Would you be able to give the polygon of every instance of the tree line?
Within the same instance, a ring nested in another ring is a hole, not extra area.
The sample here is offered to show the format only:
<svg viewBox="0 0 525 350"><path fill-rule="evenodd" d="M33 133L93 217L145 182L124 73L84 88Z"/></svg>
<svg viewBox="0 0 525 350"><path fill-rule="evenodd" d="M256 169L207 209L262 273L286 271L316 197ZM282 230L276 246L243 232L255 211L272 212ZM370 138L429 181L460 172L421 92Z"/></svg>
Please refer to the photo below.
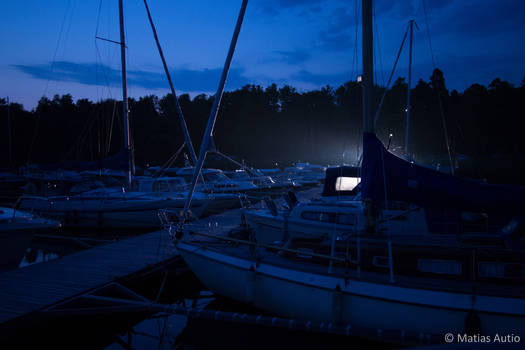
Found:
<svg viewBox="0 0 525 350"><path fill-rule="evenodd" d="M241 162L258 167L284 166L299 161L326 164L350 163L356 161L360 151L362 127L361 102L361 84L356 81L349 81L336 88L327 86L317 90L301 92L290 86L272 86L247 85L239 89L224 93L214 134L215 145L222 152ZM462 92L448 90L443 73L437 68L428 81L420 80L411 90L410 154L420 162L448 164L446 134L453 159L463 165L460 169L468 176L487 178L491 180L519 182L522 176L525 145L523 113L525 101L525 78L519 87L497 78L488 85L474 84ZM122 102L110 99L94 102L87 99L73 100L70 94L50 98L42 97L34 110L27 111L18 103L9 103L10 131L7 127L8 106L6 99L0 99L0 111L3 135L0 139L0 166L8 167L8 131L12 136L12 167L35 163L53 163L62 161L102 159L119 151L123 143ZM129 100L130 122L135 165L160 165L167 161L181 145L184 139L179 125L172 94L159 97L152 95ZM398 78L389 90L379 86L375 87L376 106L385 97L375 130L379 138L395 152L404 153L406 122L407 83L404 78ZM197 154L214 97L203 94L192 97L184 93L178 99L185 117ZM211 156L207 166L223 166L218 156ZM174 165L183 165L182 156Z"/></svg>

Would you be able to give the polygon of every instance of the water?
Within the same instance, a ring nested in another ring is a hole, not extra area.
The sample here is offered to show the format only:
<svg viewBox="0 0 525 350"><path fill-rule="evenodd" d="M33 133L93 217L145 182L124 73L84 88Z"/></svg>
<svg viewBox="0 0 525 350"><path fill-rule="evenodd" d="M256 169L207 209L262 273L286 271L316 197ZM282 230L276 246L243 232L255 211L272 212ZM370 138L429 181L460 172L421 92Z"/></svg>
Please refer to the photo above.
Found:
<svg viewBox="0 0 525 350"><path fill-rule="evenodd" d="M28 248L26 251L22 260L20 263L19 268L23 268L23 267L43 262L51 261L60 257L60 255L55 252L49 251L43 249L33 248Z"/></svg>
<svg viewBox="0 0 525 350"><path fill-rule="evenodd" d="M146 349L169 349L188 350L227 349L233 350L258 349L264 350L271 349L346 349L350 347L361 348L392 348L388 345L375 343L349 337L275 328L199 319L189 319L185 316L174 315L167 317L146 319L118 335L119 339L103 348L107 350L119 350L126 346L139 350ZM220 297L212 296L212 297L198 300L196 307L216 310L237 312L242 313L251 311L261 313L261 310L252 310L246 306ZM187 306L196 301L191 299L185 299ZM200 293L210 293L205 290Z"/></svg>

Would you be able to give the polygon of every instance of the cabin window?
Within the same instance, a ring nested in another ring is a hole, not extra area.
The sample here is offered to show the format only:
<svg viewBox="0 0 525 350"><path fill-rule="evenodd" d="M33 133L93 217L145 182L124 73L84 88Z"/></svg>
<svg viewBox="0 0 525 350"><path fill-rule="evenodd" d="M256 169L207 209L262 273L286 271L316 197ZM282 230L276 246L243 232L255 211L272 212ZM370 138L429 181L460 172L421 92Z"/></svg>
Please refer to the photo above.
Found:
<svg viewBox="0 0 525 350"><path fill-rule="evenodd" d="M418 259L418 267L419 271L423 272L440 274L455 275L460 275L462 271L462 264L460 261L450 260L426 259Z"/></svg>
<svg viewBox="0 0 525 350"><path fill-rule="evenodd" d="M495 278L514 278L523 279L525 276L524 265L516 263L490 262L479 262L478 265L478 274L480 277Z"/></svg>
<svg viewBox="0 0 525 350"><path fill-rule="evenodd" d="M301 216L303 219L310 220L318 221L319 219L319 214L321 213L309 211L304 211L306 212L302 212Z"/></svg>
<svg viewBox="0 0 525 350"><path fill-rule="evenodd" d="M388 257L384 256L374 256L372 262L373 266L385 268L389 268L389 264Z"/></svg>
<svg viewBox="0 0 525 350"><path fill-rule="evenodd" d="M335 184L335 190L338 191L350 191L354 189L358 184L360 180L360 178L354 177L337 177Z"/></svg>
<svg viewBox="0 0 525 350"><path fill-rule="evenodd" d="M308 220L326 222L330 222L334 223L336 220L336 213L319 212L309 211L303 211L301 215L302 218Z"/></svg>
<svg viewBox="0 0 525 350"><path fill-rule="evenodd" d="M334 223L336 220L336 213L331 213L321 212L319 218L320 221L325 222L329 222Z"/></svg>
<svg viewBox="0 0 525 350"><path fill-rule="evenodd" d="M218 173L207 173L205 174L204 175L204 179L211 182L218 181L222 180Z"/></svg>
<svg viewBox="0 0 525 350"><path fill-rule="evenodd" d="M193 179L193 175L191 174L183 174L182 177L187 183L191 183Z"/></svg>
<svg viewBox="0 0 525 350"><path fill-rule="evenodd" d="M351 214L338 214L337 219L337 223L345 225L349 225L351 226L355 225L356 218L355 215Z"/></svg>
<svg viewBox="0 0 525 350"><path fill-rule="evenodd" d="M407 202L397 201L388 201L388 205L386 209L391 210L400 210L405 211L409 209L409 205Z"/></svg>
<svg viewBox="0 0 525 350"><path fill-rule="evenodd" d="M169 189L167 183L163 182L155 182L153 186L153 191L156 192L165 192L169 191Z"/></svg>

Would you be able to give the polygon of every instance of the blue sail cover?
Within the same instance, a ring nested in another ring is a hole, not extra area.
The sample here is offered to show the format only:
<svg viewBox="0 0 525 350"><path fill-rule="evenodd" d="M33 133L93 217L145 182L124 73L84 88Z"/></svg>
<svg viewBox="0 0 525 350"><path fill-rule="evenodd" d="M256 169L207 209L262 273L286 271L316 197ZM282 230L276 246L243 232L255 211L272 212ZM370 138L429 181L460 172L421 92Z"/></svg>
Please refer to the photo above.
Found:
<svg viewBox="0 0 525 350"><path fill-rule="evenodd" d="M81 171L88 170L98 170L103 169L118 170L127 171L129 167L129 160L130 150L124 148L116 154L102 160L96 161L90 161L86 162L78 161L64 162L53 164L39 164L38 167L43 170L58 170L56 169L71 170Z"/></svg>
<svg viewBox="0 0 525 350"><path fill-rule="evenodd" d="M387 151L380 140L372 133L364 133L363 140L363 157L361 179L362 198L368 198L378 201L390 200L411 202L423 207L459 213L460 211L490 213L507 216L524 216L525 204L525 187L508 185L488 184L443 173L408 162Z"/></svg>

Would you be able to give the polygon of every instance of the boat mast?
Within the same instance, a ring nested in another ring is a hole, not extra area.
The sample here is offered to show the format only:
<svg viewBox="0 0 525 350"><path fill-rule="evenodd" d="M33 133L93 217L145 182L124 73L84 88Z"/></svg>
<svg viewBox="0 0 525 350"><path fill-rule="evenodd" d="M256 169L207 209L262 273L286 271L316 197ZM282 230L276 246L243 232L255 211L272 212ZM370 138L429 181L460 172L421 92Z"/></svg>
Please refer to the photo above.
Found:
<svg viewBox="0 0 525 350"><path fill-rule="evenodd" d="M242 24L248 1L249 0L243 0L239 13L233 35L228 52L217 91L214 97L214 101L203 138L197 162L194 171L190 188L183 212L182 219L182 224L186 217L186 215L191 204L192 197L195 190L196 184L202 168L207 153L215 148L213 137L214 126L217 118L218 110L231 63Z"/></svg>
<svg viewBox="0 0 525 350"><path fill-rule="evenodd" d="M409 47L409 58L408 75L407 98L406 123L405 146L405 152L408 160L410 160L409 149L409 140L410 122L411 102L410 104L411 91L412 69L412 61L413 39L413 30L414 20L410 20L409 25L410 23Z"/></svg>
<svg viewBox="0 0 525 350"><path fill-rule="evenodd" d="M8 137L8 164L9 168L11 168L13 164L12 163L12 140L11 123L10 104L9 97L8 95L6 100L7 104L7 119L8 127L7 125Z"/></svg>
<svg viewBox="0 0 525 350"><path fill-rule="evenodd" d="M363 63L362 90L363 126L363 132L374 133L373 116L373 48L372 13L372 0L362 0L362 55Z"/></svg>
<svg viewBox="0 0 525 350"><path fill-rule="evenodd" d="M177 97L171 78L164 55L163 51L158 38L157 32L152 19L147 0L144 0L144 3L152 30L159 54L161 58L163 65L173 97L177 114L179 119L184 136L186 146L189 151L192 163L195 165L197 162L196 154L194 149L188 129L185 120L184 116Z"/></svg>
<svg viewBox="0 0 525 350"><path fill-rule="evenodd" d="M119 11L120 33L121 59L122 83L122 92L123 98L122 102L123 108L123 115L124 137L124 148L128 156L128 167L126 179L126 184L129 189L131 184L132 168L131 152L130 131L129 125L128 106L127 84L126 71L126 60L125 51L126 47L125 40L124 21L123 4L123 0L119 0Z"/></svg>
<svg viewBox="0 0 525 350"><path fill-rule="evenodd" d="M362 89L363 129L363 133L374 133L373 100L373 47L372 0L362 0L362 56L363 66ZM370 198L363 198L364 209L365 213L365 230L370 233L375 232L377 220L376 221L377 204Z"/></svg>

